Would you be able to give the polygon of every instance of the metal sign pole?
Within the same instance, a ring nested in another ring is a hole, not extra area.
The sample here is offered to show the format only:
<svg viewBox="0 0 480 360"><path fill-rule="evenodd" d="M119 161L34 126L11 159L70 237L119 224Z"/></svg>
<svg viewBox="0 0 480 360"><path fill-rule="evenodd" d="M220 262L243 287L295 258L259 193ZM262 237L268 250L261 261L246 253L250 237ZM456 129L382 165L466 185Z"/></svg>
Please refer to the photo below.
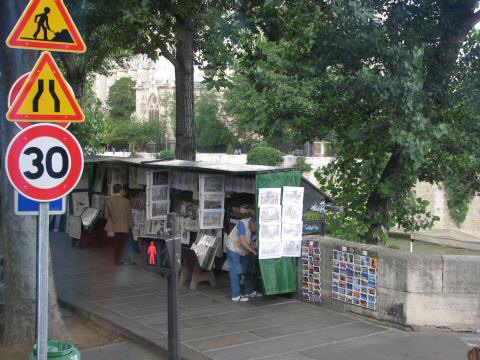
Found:
<svg viewBox="0 0 480 360"><path fill-rule="evenodd" d="M168 360L181 360L180 349L180 336L178 322L178 272L180 269L179 263L180 259L180 239L176 237L171 243L173 246L173 251L170 252L170 256L172 260L171 269L171 273L167 275L168 301Z"/></svg>
<svg viewBox="0 0 480 360"><path fill-rule="evenodd" d="M48 342L48 257L49 235L49 202L39 202L38 228L37 251L37 292L36 315L37 350L37 360L47 360Z"/></svg>

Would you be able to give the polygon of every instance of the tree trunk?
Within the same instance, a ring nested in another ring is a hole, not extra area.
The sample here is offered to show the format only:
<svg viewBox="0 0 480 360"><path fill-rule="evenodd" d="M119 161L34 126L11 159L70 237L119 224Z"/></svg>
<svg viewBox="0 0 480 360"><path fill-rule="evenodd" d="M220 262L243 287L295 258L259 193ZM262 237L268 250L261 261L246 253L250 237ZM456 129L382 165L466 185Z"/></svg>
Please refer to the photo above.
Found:
<svg viewBox="0 0 480 360"><path fill-rule="evenodd" d="M3 343L4 347L15 348L32 349L35 332L36 276L36 218L31 216L16 216L13 212L13 204L14 192L5 173L4 162L6 150L9 143L19 129L13 124L3 119L0 123L0 153L2 161L2 167L0 173L0 199L2 211L0 212L1 222L0 234L5 256L5 329ZM0 113L5 114L7 110L7 99L10 87L19 76L33 68L37 53L33 51L27 51L12 49L2 46L0 50ZM0 25L1 38L5 39L24 9L25 2L17 2L3 1L0 5L0 13L3 20ZM50 319L50 337L65 338L66 332L56 299L56 292L52 274L50 271Z"/></svg>
<svg viewBox="0 0 480 360"><path fill-rule="evenodd" d="M175 151L177 159L188 160L196 160L195 130L194 121L195 121L194 104L194 77L193 54L193 48L194 28L192 19L181 19L177 18L181 30L177 33L175 70L176 90L176 147Z"/></svg>
<svg viewBox="0 0 480 360"><path fill-rule="evenodd" d="M402 189L410 189L414 184L396 183L397 180L402 178L402 172L407 171L410 169L402 160L400 150L396 149L391 156L381 175L379 182L370 195L366 205L367 215L367 222L369 225L369 229L364 240L370 244L377 244L383 240L386 233L389 229L389 223L391 219L391 208L394 194L390 194L386 196L380 192L380 186L384 184L396 184L394 191L402 191Z"/></svg>
<svg viewBox="0 0 480 360"><path fill-rule="evenodd" d="M424 88L430 99L429 109L433 109L434 112L443 106L447 100L448 86L458 58L459 52L466 37L476 24L478 17L474 12L478 4L478 0L469 0L461 2L449 2L445 0L438 0L440 11L439 28L440 36L438 45L426 53L427 71Z"/></svg>
<svg viewBox="0 0 480 360"><path fill-rule="evenodd" d="M66 72L64 76L67 81L72 88L76 98L79 103L81 108L85 109L86 105L87 91L87 71L83 61L78 59L84 55L78 54L73 54L65 53L60 56Z"/></svg>

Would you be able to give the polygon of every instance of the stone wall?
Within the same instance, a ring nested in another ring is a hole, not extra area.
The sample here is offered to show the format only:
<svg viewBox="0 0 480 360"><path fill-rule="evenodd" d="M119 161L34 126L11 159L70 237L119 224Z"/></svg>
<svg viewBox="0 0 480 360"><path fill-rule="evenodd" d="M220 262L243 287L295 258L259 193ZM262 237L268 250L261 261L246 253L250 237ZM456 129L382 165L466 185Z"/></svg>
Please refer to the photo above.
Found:
<svg viewBox="0 0 480 360"><path fill-rule="evenodd" d="M420 255L363 244L349 242L328 237L312 236L305 236L303 245L307 247L310 241L318 241L322 252L321 269L321 288L322 294L321 305L340 311L350 312L411 327L444 327L457 330L480 330L480 256L438 256ZM332 251L343 246L377 252L378 256L377 299L377 307L375 311L348 304L332 299ZM302 284L302 262L299 261L299 284ZM297 296L302 297L300 289Z"/></svg>
<svg viewBox="0 0 480 360"><path fill-rule="evenodd" d="M435 223L433 229L456 229L467 232L480 234L480 196L474 196L469 205L469 209L465 221L458 226L452 219L450 216L447 204L447 195L444 188L441 184L432 184L424 182L418 182L415 188L416 195L430 202L428 209L434 214L440 217L439 221Z"/></svg>

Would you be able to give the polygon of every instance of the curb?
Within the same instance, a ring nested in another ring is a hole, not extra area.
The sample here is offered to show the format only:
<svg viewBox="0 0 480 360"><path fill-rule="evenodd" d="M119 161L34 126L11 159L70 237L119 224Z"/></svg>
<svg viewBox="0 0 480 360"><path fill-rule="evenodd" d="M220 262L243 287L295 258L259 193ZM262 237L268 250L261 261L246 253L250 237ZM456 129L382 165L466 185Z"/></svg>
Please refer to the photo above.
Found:
<svg viewBox="0 0 480 360"><path fill-rule="evenodd" d="M124 318L122 315L112 313L110 310L102 310L107 314L101 314L93 309L88 309L89 305L82 307L70 301L58 297L59 305L85 318L102 327L120 334L124 336L135 343L144 347L148 350L161 355L166 359L168 358L168 337L165 335L160 338L153 338L150 329L143 325L132 323L131 319ZM210 360L212 359L182 344L180 346L181 360ZM122 326L121 321L123 321L130 326ZM132 330L131 327L138 327Z"/></svg>

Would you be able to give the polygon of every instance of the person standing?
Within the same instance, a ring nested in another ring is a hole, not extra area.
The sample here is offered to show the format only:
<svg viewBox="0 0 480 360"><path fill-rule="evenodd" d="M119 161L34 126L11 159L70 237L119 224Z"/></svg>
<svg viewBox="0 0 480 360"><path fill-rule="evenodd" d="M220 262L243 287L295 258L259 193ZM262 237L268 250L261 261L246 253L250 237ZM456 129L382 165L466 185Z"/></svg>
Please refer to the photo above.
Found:
<svg viewBox="0 0 480 360"><path fill-rule="evenodd" d="M255 269L255 262L258 254L256 248L256 238L257 226L255 217L240 220L232 230L226 244L232 295L232 301L239 301L244 302L250 299L262 295L255 291L256 274ZM240 279L240 274L244 274L244 284L245 288L244 295L241 294Z"/></svg>
<svg viewBox="0 0 480 360"><path fill-rule="evenodd" d="M120 183L113 186L113 194L106 203L105 210L105 216L107 221L105 229L109 234L113 233L114 261L117 266L122 264L122 252L128 240L130 230L134 227L130 203L130 201L123 196L123 187Z"/></svg>

